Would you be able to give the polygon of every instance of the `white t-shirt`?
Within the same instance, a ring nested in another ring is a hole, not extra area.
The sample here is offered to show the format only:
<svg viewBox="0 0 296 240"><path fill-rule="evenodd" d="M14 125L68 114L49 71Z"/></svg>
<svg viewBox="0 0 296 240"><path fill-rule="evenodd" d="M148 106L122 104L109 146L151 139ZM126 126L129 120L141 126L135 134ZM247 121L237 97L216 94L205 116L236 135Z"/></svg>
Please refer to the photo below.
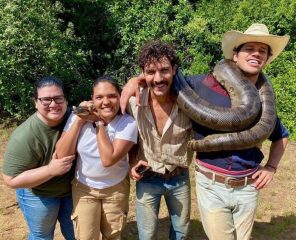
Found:
<svg viewBox="0 0 296 240"><path fill-rule="evenodd" d="M125 178L129 169L129 164L126 156L110 167L104 167L101 161L96 138L96 130L91 123L87 122L82 128L79 135L77 145L77 152L76 177L78 181L90 187L98 189L103 189L117 184ZM115 139L121 139L137 143L137 125L134 119L129 115L127 114L123 115L118 115L105 127L111 141ZM71 114L63 131L69 130L77 115Z"/></svg>

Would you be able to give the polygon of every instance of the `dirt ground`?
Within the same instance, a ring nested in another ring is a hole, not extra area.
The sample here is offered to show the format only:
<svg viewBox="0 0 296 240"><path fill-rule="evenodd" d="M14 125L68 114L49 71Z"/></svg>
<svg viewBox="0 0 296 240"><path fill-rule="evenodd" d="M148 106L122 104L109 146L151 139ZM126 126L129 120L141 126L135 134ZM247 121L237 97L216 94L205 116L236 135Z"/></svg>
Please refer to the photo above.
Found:
<svg viewBox="0 0 296 240"><path fill-rule="evenodd" d="M260 195L259 204L252 236L252 240L264 240L275 239L286 240L296 239L296 203L295 199L296 195L296 178L295 174L296 164L296 143L289 143L283 159L273 181L269 187L261 191ZM16 200L14 190L10 189L5 186L1 176L0 181L0 240L17 240L26 239L28 230L25 222ZM196 239L205 240L207 239L203 231L196 204L195 190L193 174L193 165L191 166L192 198L192 218L189 239ZM135 218L135 208L134 184L132 181L132 186L130 200L130 209L127 226L124 235L124 239L137 239L137 232ZM169 223L165 206L162 204L160 216L159 235L159 239L168 239ZM0 170L2 170L2 160L7 138L7 136L2 135L0 139ZM58 226L54 239L64 239L61 235ZM265 153L268 146L264 145L263 149Z"/></svg>

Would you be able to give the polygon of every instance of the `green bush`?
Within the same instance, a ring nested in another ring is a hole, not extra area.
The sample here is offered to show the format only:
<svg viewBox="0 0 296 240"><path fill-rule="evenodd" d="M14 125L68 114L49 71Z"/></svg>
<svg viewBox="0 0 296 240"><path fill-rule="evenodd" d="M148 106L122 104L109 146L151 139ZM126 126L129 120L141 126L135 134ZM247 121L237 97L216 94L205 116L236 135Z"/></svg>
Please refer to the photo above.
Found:
<svg viewBox="0 0 296 240"><path fill-rule="evenodd" d="M273 65L274 69L279 69L282 71L275 76L271 78L274 90L276 95L277 109L279 116L282 120L284 124L289 130L291 139L296 139L296 112L293 106L296 106L296 72L295 68L296 60L296 56L291 52L285 52L280 59L276 59Z"/></svg>
<svg viewBox="0 0 296 240"><path fill-rule="evenodd" d="M295 54L296 2L288 0L235 0L231 1L219 0L210 1L206 0L195 1L183 0L174 1L160 0L111 0L107 1L101 0L86 1L82 0L40 0L24 1L10 0L0 0L0 68L0 110L23 119L32 109L30 98L32 86L36 79L48 75L55 75L63 79L70 92L70 103L77 104L80 100L89 98L90 92L90 80L98 75L108 74L116 78L122 86L129 77L139 72L136 61L139 48L145 42L152 39L162 39L171 43L176 49L182 63L183 72L190 75L203 74L211 71L216 63L222 59L221 38L224 33L229 30L238 30L243 31L254 22L265 23L273 34L282 35L287 34L291 36L290 42L283 53L264 70L272 81L277 97L277 105L279 115L291 133L291 138L296 139L295 126L295 111L291 111L290 107L295 105Z"/></svg>
<svg viewBox="0 0 296 240"><path fill-rule="evenodd" d="M295 48L296 8L296 2L285 0L275 0L249 1L245 0L241 1L236 0L232 1L226 1L220 0L210 1L204 0L195 4L196 9L190 22L185 26L192 35L190 39L194 39L188 47L192 49L198 49L197 52L202 52L202 56L207 56L207 58L210 70L222 57L221 47L221 37L226 31L233 30L245 31L251 24L256 22L266 24L272 34L281 35L290 35L290 41L283 53L264 70L271 80L277 97L277 107L278 113L286 127L289 129L291 139L296 139L296 121L295 123L296 112L291 109L295 104L296 83L295 66L296 53ZM192 61L189 72L194 74L195 69L192 67L201 64L205 64L199 58L199 54L196 54L197 58L196 62Z"/></svg>
<svg viewBox="0 0 296 240"><path fill-rule="evenodd" d="M82 73L87 67L85 59L86 54L78 48L80 39L75 38L73 31L73 25L68 24L65 31L60 30L58 21L56 15L63 10L59 3L51 4L47 1L43 0L22 1L12 0L0 0L0 6L1 10L0 15L0 96L0 110L8 112L14 117L19 118L23 118L32 112L33 106L31 99L33 83L38 79L44 76L51 75L55 75L63 80L70 90L75 85L82 85L84 79Z"/></svg>

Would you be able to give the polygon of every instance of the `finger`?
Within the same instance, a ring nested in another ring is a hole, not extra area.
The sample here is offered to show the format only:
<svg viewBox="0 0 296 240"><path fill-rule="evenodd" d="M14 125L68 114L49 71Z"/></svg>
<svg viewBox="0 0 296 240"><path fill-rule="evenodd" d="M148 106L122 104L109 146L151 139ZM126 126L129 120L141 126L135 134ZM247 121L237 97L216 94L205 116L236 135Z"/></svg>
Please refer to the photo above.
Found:
<svg viewBox="0 0 296 240"><path fill-rule="evenodd" d="M127 103L128 99L125 93L125 92L126 91L124 87L123 90L121 94L120 101L120 106L122 115L123 113L124 115L126 111Z"/></svg>
<svg viewBox="0 0 296 240"><path fill-rule="evenodd" d="M96 111L93 111L92 114L96 116L96 117L100 119L100 113Z"/></svg>
<svg viewBox="0 0 296 240"><path fill-rule="evenodd" d="M70 159L75 158L75 154L71 154L71 155L66 156L63 158Z"/></svg>
<svg viewBox="0 0 296 240"><path fill-rule="evenodd" d="M55 150L52 156L52 159L57 159L57 154Z"/></svg>
<svg viewBox="0 0 296 240"><path fill-rule="evenodd" d="M139 161L138 162L136 166L138 167L139 166L149 166L148 163L148 162L141 160Z"/></svg>
<svg viewBox="0 0 296 240"><path fill-rule="evenodd" d="M258 189L262 189L266 184L268 179L267 179L266 175L261 175L260 177L256 182L256 188Z"/></svg>
<svg viewBox="0 0 296 240"><path fill-rule="evenodd" d="M73 165L72 161L71 163L69 163L66 167L68 171L70 170Z"/></svg>
<svg viewBox="0 0 296 240"><path fill-rule="evenodd" d="M96 109L95 108L93 101L88 101L88 108L90 112L92 112Z"/></svg>
<svg viewBox="0 0 296 240"><path fill-rule="evenodd" d="M252 179L254 179L258 178L261 173L260 169L259 171L255 172L252 176Z"/></svg>
<svg viewBox="0 0 296 240"><path fill-rule="evenodd" d="M137 174L133 176L133 179L136 181L140 180L142 177L143 176Z"/></svg>
<svg viewBox="0 0 296 240"><path fill-rule="evenodd" d="M147 86L145 77L143 73L140 74L140 76L139 74L137 78L138 82L138 86L144 88Z"/></svg>
<svg viewBox="0 0 296 240"><path fill-rule="evenodd" d="M260 182L257 186L256 189L259 190L265 187L266 185L266 181L264 181Z"/></svg>
<svg viewBox="0 0 296 240"><path fill-rule="evenodd" d="M82 101L79 105L79 106L83 106L87 107L88 106L88 102L86 101Z"/></svg>
<svg viewBox="0 0 296 240"><path fill-rule="evenodd" d="M64 173L69 171L71 169L72 165L73 164L68 164L64 166L63 165L63 169Z"/></svg>
<svg viewBox="0 0 296 240"><path fill-rule="evenodd" d="M136 166L131 169L131 174L133 179L138 179L142 176L140 175L136 172L137 167Z"/></svg>
<svg viewBox="0 0 296 240"><path fill-rule="evenodd" d="M68 155L70 156L66 156L65 159L67 162L71 162L75 159L75 155Z"/></svg>
<svg viewBox="0 0 296 240"><path fill-rule="evenodd" d="M255 187L257 188L261 182L262 180L262 176L259 175L256 179L254 183Z"/></svg>
<svg viewBox="0 0 296 240"><path fill-rule="evenodd" d="M266 183L266 187L271 183L272 179L268 179Z"/></svg>

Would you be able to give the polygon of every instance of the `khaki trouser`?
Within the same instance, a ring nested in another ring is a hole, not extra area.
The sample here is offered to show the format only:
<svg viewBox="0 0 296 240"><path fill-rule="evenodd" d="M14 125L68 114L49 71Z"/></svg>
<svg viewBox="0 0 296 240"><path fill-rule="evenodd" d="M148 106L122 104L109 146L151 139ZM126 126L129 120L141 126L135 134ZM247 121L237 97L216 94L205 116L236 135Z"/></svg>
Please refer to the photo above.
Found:
<svg viewBox="0 0 296 240"><path fill-rule="evenodd" d="M251 184L236 188L227 187L223 184L210 179L200 172L196 172L196 190L199 209L203 227L207 235L210 240L248 240L250 239L255 217L258 201L259 191ZM200 168L205 171L212 171L205 168L199 165Z"/></svg>
<svg viewBox="0 0 296 240"><path fill-rule="evenodd" d="M121 232L126 223L126 219L128 211L128 203L130 182L126 177L123 181L114 186L104 189L97 189L89 187L79 182L75 179L72 183L73 209L72 217L74 224L76 238L80 240L97 240L101 239L100 234L101 232L102 239L121 239Z"/></svg>

